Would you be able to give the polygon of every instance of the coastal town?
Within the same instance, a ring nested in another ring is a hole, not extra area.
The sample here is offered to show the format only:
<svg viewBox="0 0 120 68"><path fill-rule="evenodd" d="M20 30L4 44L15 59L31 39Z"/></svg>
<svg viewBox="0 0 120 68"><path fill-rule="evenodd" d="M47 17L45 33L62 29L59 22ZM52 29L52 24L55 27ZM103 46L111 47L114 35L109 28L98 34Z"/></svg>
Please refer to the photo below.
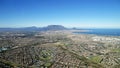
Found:
<svg viewBox="0 0 120 68"><path fill-rule="evenodd" d="M79 30L47 30L49 31L45 31L27 32L1 32L0 35L0 67L11 68L115 68L119 67L120 59L120 54L119 56L120 50L120 37L108 36L101 36L85 34L77 34L73 32L77 31ZM83 31L82 29L81 31Z"/></svg>

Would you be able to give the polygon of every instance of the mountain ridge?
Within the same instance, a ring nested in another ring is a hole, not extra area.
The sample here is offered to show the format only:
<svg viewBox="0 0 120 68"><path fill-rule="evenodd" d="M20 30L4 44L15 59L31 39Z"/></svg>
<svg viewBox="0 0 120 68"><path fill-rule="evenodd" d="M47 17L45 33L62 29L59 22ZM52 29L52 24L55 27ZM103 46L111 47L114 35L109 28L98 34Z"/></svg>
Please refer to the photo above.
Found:
<svg viewBox="0 0 120 68"><path fill-rule="evenodd" d="M61 25L49 25L45 27L38 27L34 26L30 27L26 27L14 28L0 28L0 31L42 31L55 30L65 30L69 29Z"/></svg>

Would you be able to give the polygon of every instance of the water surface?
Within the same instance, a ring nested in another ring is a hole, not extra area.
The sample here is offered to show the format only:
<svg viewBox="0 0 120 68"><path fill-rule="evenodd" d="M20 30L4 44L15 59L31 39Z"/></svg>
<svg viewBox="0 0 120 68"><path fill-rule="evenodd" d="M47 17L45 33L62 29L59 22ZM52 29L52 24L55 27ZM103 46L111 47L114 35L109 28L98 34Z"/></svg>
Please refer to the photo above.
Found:
<svg viewBox="0 0 120 68"><path fill-rule="evenodd" d="M116 36L120 36L120 29L86 29L90 31L82 32L73 32L75 33L86 34L90 34L103 35Z"/></svg>

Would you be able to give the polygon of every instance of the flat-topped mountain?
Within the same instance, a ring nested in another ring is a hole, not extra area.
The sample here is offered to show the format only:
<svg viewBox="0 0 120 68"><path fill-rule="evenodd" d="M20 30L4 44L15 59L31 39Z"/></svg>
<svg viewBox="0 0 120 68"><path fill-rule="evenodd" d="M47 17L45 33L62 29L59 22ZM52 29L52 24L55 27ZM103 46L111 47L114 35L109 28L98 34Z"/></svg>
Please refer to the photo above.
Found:
<svg viewBox="0 0 120 68"><path fill-rule="evenodd" d="M64 30L68 29L63 26L59 25L49 25L46 27L38 27L32 26L34 27L29 27L17 28L0 28L0 31L3 31L1 32L6 31L41 31L54 30Z"/></svg>
<svg viewBox="0 0 120 68"><path fill-rule="evenodd" d="M65 26L57 25L48 25L48 26L41 29L46 30L66 30L68 28L63 27Z"/></svg>

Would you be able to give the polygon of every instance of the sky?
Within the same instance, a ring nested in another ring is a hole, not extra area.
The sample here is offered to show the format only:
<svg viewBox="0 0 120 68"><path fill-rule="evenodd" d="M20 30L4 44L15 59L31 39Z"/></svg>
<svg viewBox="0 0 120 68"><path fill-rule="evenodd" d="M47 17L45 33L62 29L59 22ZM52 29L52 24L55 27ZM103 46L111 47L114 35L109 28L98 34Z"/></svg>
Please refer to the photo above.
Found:
<svg viewBox="0 0 120 68"><path fill-rule="evenodd" d="M66 27L71 27L88 28L120 28L120 0L0 0L0 27L25 27L34 26L41 27L49 25L62 25Z"/></svg>

